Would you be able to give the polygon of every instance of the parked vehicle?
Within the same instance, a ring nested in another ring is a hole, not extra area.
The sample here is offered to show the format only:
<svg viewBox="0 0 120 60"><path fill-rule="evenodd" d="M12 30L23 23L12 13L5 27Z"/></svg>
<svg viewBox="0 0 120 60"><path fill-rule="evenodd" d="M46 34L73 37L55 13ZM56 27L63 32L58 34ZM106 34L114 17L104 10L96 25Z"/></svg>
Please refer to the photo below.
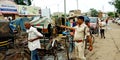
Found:
<svg viewBox="0 0 120 60"><path fill-rule="evenodd" d="M120 20L119 21L118 19L117 24L120 25Z"/></svg>
<svg viewBox="0 0 120 60"><path fill-rule="evenodd" d="M90 27L92 31L92 34L97 34L99 31L99 23L97 22L99 22L97 17L89 17L90 19Z"/></svg>
<svg viewBox="0 0 120 60"><path fill-rule="evenodd" d="M115 18L117 19L113 22L117 23L120 19L120 18Z"/></svg>

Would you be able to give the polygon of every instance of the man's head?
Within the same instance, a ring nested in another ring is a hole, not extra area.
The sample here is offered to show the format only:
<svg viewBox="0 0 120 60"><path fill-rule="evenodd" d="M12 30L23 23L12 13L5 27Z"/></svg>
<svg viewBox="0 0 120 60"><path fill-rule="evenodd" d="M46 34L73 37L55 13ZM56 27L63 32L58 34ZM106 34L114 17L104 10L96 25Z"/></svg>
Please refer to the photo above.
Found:
<svg viewBox="0 0 120 60"><path fill-rule="evenodd" d="M81 25L84 21L84 17L82 16L78 16L77 19L77 24Z"/></svg>
<svg viewBox="0 0 120 60"><path fill-rule="evenodd" d="M26 23L24 24L26 29L29 29L31 26L32 25L28 22L24 22Z"/></svg>

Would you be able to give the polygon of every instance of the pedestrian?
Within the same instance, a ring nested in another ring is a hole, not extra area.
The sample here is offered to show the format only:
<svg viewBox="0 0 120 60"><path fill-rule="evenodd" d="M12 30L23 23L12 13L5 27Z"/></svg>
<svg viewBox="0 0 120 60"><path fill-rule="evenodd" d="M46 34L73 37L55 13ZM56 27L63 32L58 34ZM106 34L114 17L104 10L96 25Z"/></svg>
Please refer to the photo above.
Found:
<svg viewBox="0 0 120 60"><path fill-rule="evenodd" d="M44 36L39 32L38 32L36 28L32 27L30 23L29 22L25 22L25 26L27 30L26 31L28 34L28 47L31 52L31 60L40 60L40 59L37 53L37 49L40 49L41 47L39 38L40 40L40 38Z"/></svg>
<svg viewBox="0 0 120 60"><path fill-rule="evenodd" d="M105 28L106 24L104 20L100 20L102 21L99 23L100 28L100 32L101 38L104 38L105 40L105 32L106 26Z"/></svg>
<svg viewBox="0 0 120 60"><path fill-rule="evenodd" d="M106 24L106 29L109 29L109 21L110 17L109 17L105 20Z"/></svg>
<svg viewBox="0 0 120 60"><path fill-rule="evenodd" d="M92 51L93 48L91 39L89 31L89 29L84 22L84 17L82 16L78 16L77 19L77 25L75 27L71 27L63 26L63 25L60 27L65 28L72 30L74 30L75 31L73 40L75 43L75 50L74 48L75 55L74 55L76 59L77 60L86 60L86 57L84 55L85 43L84 42L85 36L88 37L88 40L90 44L89 46L89 50Z"/></svg>
<svg viewBox="0 0 120 60"><path fill-rule="evenodd" d="M47 28L48 30L48 38L50 39L52 36L52 31L53 33L52 28L52 23L49 23Z"/></svg>

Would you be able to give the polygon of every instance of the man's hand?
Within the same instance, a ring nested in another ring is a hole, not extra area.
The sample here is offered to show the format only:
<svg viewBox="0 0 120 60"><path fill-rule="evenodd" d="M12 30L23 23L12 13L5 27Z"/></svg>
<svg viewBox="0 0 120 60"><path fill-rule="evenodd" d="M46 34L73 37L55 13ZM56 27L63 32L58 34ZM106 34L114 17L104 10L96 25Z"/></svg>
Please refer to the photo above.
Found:
<svg viewBox="0 0 120 60"><path fill-rule="evenodd" d="M59 27L66 28L66 26L62 25Z"/></svg>
<svg viewBox="0 0 120 60"><path fill-rule="evenodd" d="M34 40L35 39L31 39L27 41L33 42Z"/></svg>
<svg viewBox="0 0 120 60"><path fill-rule="evenodd" d="M91 44L88 49L90 51L92 51L93 50L93 46Z"/></svg>

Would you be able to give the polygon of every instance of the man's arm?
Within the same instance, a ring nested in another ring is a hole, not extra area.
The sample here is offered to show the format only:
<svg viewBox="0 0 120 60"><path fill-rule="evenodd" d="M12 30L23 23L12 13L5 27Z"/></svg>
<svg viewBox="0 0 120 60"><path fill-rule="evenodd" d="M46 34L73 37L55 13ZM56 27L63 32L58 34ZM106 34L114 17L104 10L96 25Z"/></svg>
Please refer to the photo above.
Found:
<svg viewBox="0 0 120 60"><path fill-rule="evenodd" d="M92 45L92 40L91 36L88 36L88 40L91 47Z"/></svg>
<svg viewBox="0 0 120 60"><path fill-rule="evenodd" d="M93 50L92 41L92 37L91 37L89 28L87 26L86 31L87 32L85 32L87 36L87 38L89 42L90 46L89 44L89 50L92 51Z"/></svg>
<svg viewBox="0 0 120 60"><path fill-rule="evenodd" d="M27 40L31 42L32 42L36 40L41 38L41 36L39 36L33 39Z"/></svg>
<svg viewBox="0 0 120 60"><path fill-rule="evenodd" d="M61 25L60 27L62 28L66 28L71 30L75 30L75 28L66 26Z"/></svg>
<svg viewBox="0 0 120 60"><path fill-rule="evenodd" d="M44 36L39 32L38 33L37 29L34 29L34 33L38 36L36 38L28 40L28 41L32 42L36 40L41 38L42 37Z"/></svg>

